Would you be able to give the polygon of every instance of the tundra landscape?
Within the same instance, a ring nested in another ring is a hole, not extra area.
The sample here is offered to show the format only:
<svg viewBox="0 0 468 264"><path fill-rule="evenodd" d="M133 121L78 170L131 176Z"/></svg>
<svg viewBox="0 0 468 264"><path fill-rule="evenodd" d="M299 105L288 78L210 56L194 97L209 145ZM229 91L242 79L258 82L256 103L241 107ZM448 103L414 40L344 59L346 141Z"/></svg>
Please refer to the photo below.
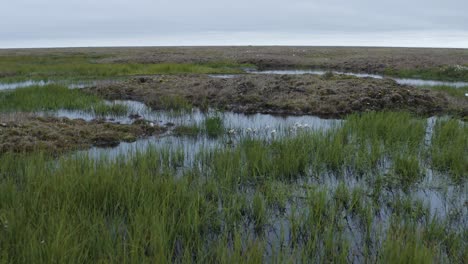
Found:
<svg viewBox="0 0 468 264"><path fill-rule="evenodd" d="M0 263L345 263L468 263L468 49L275 46L55 48L31 49L0 49Z"/></svg>

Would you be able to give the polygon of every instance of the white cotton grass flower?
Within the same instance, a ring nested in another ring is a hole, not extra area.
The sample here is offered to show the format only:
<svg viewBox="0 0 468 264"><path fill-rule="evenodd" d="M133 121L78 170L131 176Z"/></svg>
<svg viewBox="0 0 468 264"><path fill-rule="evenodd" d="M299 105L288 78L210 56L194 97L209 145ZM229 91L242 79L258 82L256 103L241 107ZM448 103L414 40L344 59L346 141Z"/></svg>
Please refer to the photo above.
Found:
<svg viewBox="0 0 468 264"><path fill-rule="evenodd" d="M230 129L229 131L228 129L228 134L232 135L233 133L234 135L235 131L234 129Z"/></svg>
<svg viewBox="0 0 468 264"><path fill-rule="evenodd" d="M271 131L272 136L273 135L276 134L277 131L275 129Z"/></svg>

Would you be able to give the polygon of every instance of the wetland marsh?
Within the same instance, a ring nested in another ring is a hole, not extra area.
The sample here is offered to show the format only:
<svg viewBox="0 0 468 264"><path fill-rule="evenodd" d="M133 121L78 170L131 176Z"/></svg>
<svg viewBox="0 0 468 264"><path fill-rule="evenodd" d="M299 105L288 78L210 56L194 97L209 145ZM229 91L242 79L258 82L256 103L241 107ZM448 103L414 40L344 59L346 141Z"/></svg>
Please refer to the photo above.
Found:
<svg viewBox="0 0 468 264"><path fill-rule="evenodd" d="M468 136L466 87L442 86L416 86L386 78L371 78L386 72L384 68L353 76L329 72L353 65L351 72L363 73L359 66L365 53L359 49L306 48L214 47L210 48L85 49L1 51L0 79L8 89L0 89L0 262L11 263L55 262L208 263L464 263L468 262ZM383 63L402 71L408 67L420 73L425 63L443 69L468 63L466 50L384 49L368 51L369 64ZM252 73L250 69L271 70L295 67L299 71L313 62L326 71L319 74L285 74L281 72ZM436 75L433 80L467 82L463 74ZM301 60L290 54L301 51L310 55ZM388 56L402 58L409 55L418 60L391 60ZM247 50L254 50L263 55L249 57ZM12 82L27 82L15 87ZM329 57L328 62L316 58Z"/></svg>

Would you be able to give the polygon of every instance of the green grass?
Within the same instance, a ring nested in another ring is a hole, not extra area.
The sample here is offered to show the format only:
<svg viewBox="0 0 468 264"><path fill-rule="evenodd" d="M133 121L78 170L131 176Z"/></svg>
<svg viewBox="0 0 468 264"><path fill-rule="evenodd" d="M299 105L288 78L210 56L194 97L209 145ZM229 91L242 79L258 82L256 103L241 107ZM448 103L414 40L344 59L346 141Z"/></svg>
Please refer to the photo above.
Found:
<svg viewBox="0 0 468 264"><path fill-rule="evenodd" d="M468 86L460 87L458 88L450 86L445 86L441 85L443 86L427 86L423 87L426 88L438 91L443 92L455 97L464 98L468 98L465 94L467 94L468 92Z"/></svg>
<svg viewBox="0 0 468 264"><path fill-rule="evenodd" d="M153 146L133 155L127 154L112 160L104 157L100 159L84 156L66 156L56 159L40 153L26 155L0 154L0 262L10 263L41 262L104 262L119 263L123 262L230 263L289 262L340 263L358 262L377 263L463 263L467 256L466 243L466 230L456 222L431 216L426 201L401 191L404 186L415 187L424 173L418 161L430 154L452 150L455 144L463 143L461 149L466 150L464 129L457 120L442 121L436 125L433 143L436 149L424 145L426 120L404 113L371 113L349 116L343 124L326 131L306 131L294 135L272 139L241 138L236 145L227 147L221 145L214 149L200 148L195 155L195 165L180 169L186 154L183 149ZM382 161L389 159L394 166L388 174L382 174ZM396 173L398 185L387 185L386 181ZM462 206L453 205L453 211L464 210ZM427 160L430 166L436 163L433 157Z"/></svg>
<svg viewBox="0 0 468 264"><path fill-rule="evenodd" d="M417 181L421 178L422 174L422 170L419 164L419 157L412 155L407 155L403 154L395 157L393 169L400 182L406 186L410 185Z"/></svg>
<svg viewBox="0 0 468 264"><path fill-rule="evenodd" d="M199 64L166 63L150 64L126 63L97 63L98 59L103 58L81 55L75 55L71 56L8 56L0 57L0 82L11 82L25 80L72 80L95 79L134 75L157 74L194 73L212 73L210 74L222 73L226 74L242 72L241 67L249 66L230 62L219 62Z"/></svg>
<svg viewBox="0 0 468 264"><path fill-rule="evenodd" d="M224 130L225 130L222 118L219 114L216 114L212 116L208 116L204 121L204 127L206 132L209 137L215 138L220 136L224 134Z"/></svg>
<svg viewBox="0 0 468 264"><path fill-rule="evenodd" d="M12 112L21 111L25 112L44 111L53 111L62 109L73 110L81 110L93 113L97 115L105 115L109 114L116 115L126 115L129 109L125 106L120 104L105 104L103 100L94 95L87 94L80 90L76 89L68 89L67 87L59 85L47 85L45 86L34 86L12 90L0 91L0 112Z"/></svg>
<svg viewBox="0 0 468 264"><path fill-rule="evenodd" d="M468 70L466 67L462 69L452 66L446 66L442 67L433 68L415 69L399 69L387 68L384 73L386 75L404 78L413 78L431 80L454 81L468 81Z"/></svg>
<svg viewBox="0 0 468 264"><path fill-rule="evenodd" d="M183 114L188 112L192 110L193 106L192 105L188 100L183 97L176 95L172 95L174 96L164 96L159 99L160 101L157 108L160 109L168 110L172 110L176 112L176 114Z"/></svg>
<svg viewBox="0 0 468 264"><path fill-rule="evenodd" d="M466 124L454 119L437 121L432 139L431 151L433 166L441 171L449 172L453 179L457 181L467 180L468 176L468 127Z"/></svg>

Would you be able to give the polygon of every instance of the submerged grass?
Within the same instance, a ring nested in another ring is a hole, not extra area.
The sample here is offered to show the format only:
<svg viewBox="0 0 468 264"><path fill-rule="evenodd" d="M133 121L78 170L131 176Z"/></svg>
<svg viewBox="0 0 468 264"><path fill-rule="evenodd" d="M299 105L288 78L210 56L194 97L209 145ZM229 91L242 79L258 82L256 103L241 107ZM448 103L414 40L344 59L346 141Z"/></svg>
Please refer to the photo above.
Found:
<svg viewBox="0 0 468 264"><path fill-rule="evenodd" d="M22 111L26 112L43 111L51 111L63 109L72 110L81 110L91 112L97 115L105 115L109 114L118 115L126 115L129 109L124 105L120 104L107 104L101 99L94 95L84 93L83 91L76 89L70 89L65 86L50 84L52 85L40 86L32 86L19 89L3 91L0 92L0 112L7 112Z"/></svg>
<svg viewBox="0 0 468 264"><path fill-rule="evenodd" d="M121 76L135 75L158 74L191 73L222 73L226 74L242 72L242 68L250 65L237 64L230 62L225 62L198 64L165 63L153 64L119 63L97 63L97 59L104 58L77 54L70 56L4 56L0 58L0 82L9 82L25 80L43 80L84 79L107 78Z"/></svg>

